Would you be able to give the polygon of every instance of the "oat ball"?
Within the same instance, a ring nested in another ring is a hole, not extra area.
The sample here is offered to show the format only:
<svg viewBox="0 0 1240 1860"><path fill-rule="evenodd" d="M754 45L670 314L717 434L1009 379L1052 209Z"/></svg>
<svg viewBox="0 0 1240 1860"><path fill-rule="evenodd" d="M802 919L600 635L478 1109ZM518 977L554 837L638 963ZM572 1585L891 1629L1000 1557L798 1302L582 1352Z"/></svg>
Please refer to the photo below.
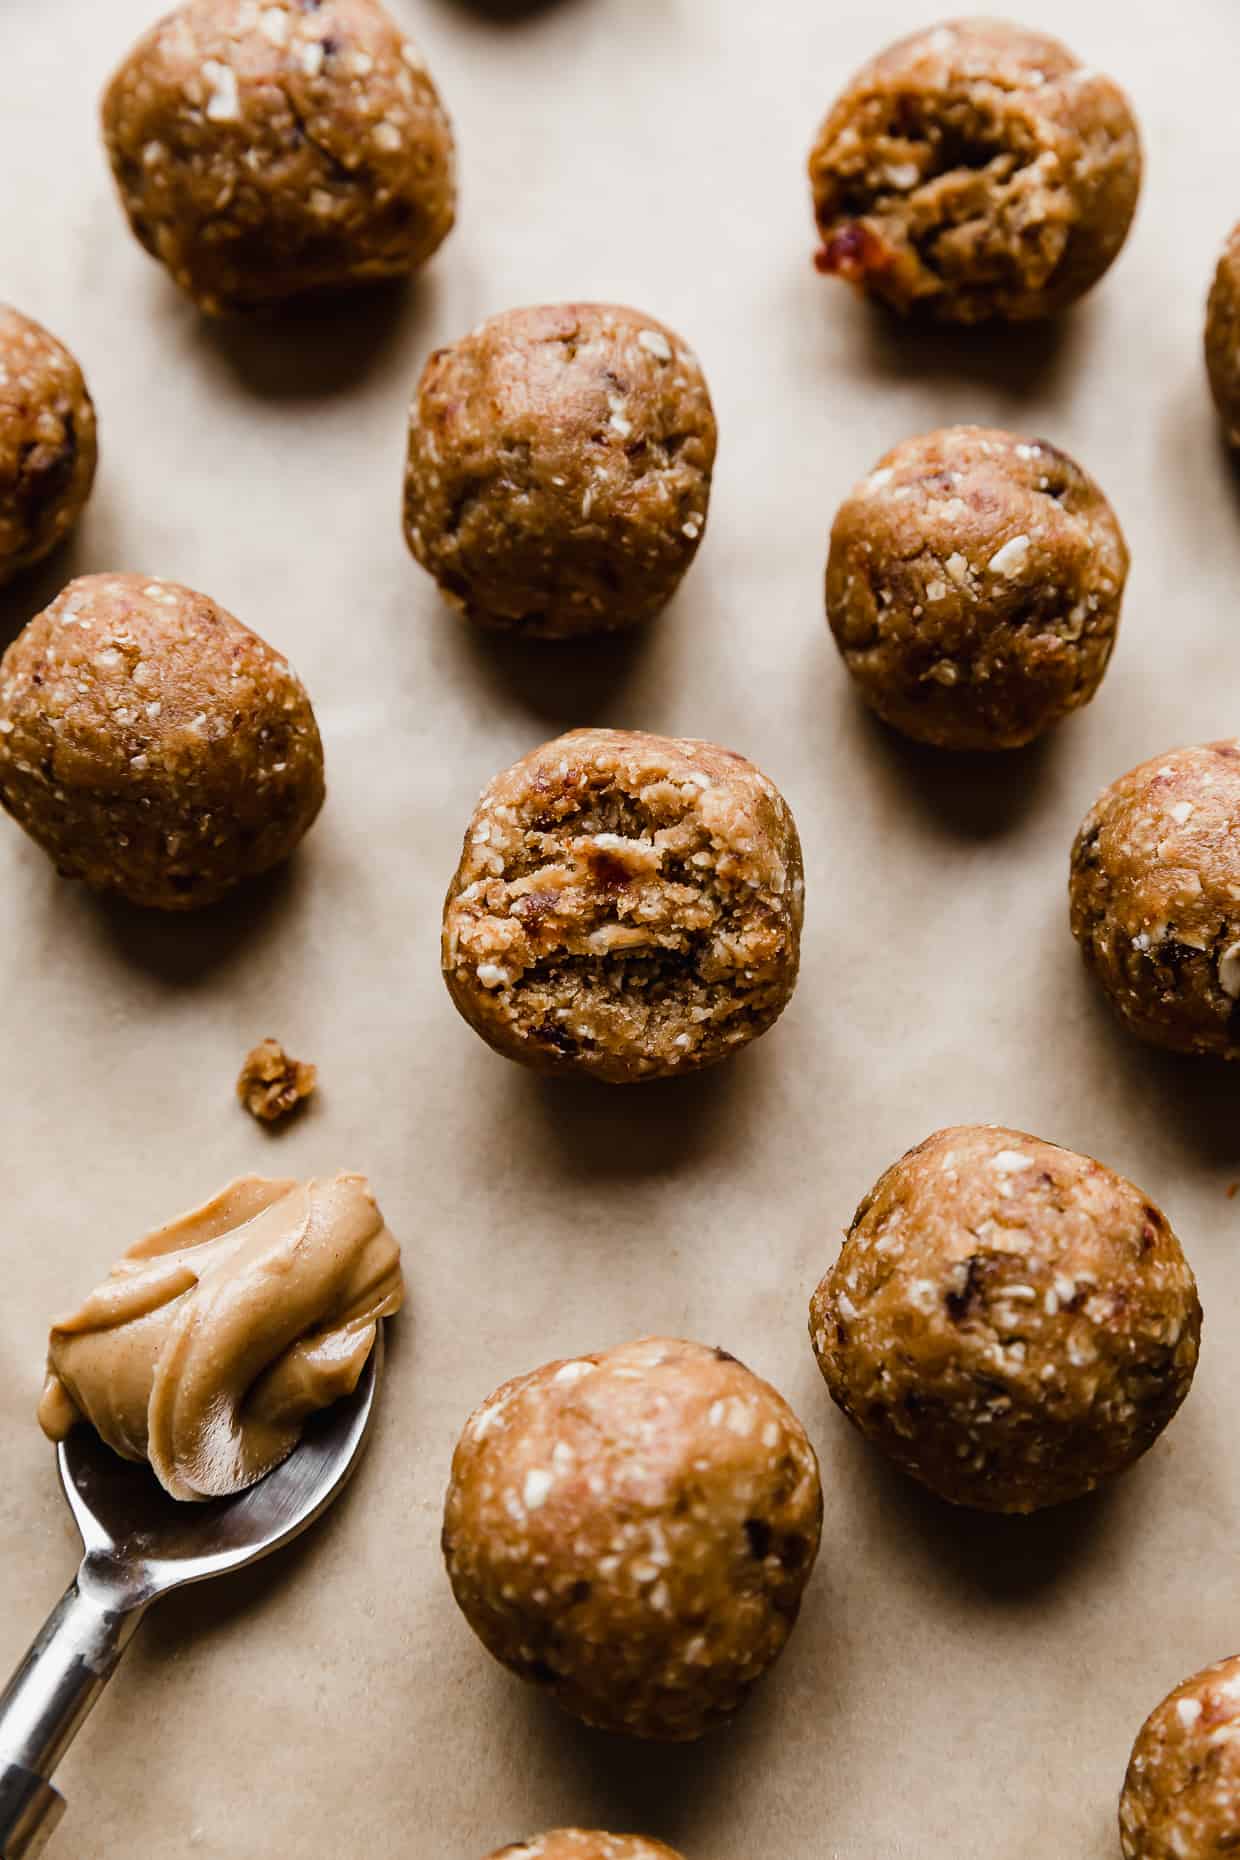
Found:
<svg viewBox="0 0 1240 1860"><path fill-rule="evenodd" d="M1136 1740L1120 1800L1120 1826L1123 1860L1215 1860L1240 1848L1240 1655L1204 1669L1178 1687L1150 1714Z"/></svg>
<svg viewBox="0 0 1240 1860"><path fill-rule="evenodd" d="M1164 1215L1126 1179L1086 1157L999 1125L940 1130L889 1169L859 1206L838 1259L814 1293L810 1309L811 1340L832 1398L862 1433L907 1472L951 1503L997 1512L1029 1512L1077 1497L1132 1464L1155 1442L1188 1393L1198 1356L1201 1316L1193 1274Z"/></svg>
<svg viewBox="0 0 1240 1860"><path fill-rule="evenodd" d="M893 728L920 742L955 750L995 750L1025 745L1095 695L1115 642L1130 556L1116 518L1100 487L1069 456L1045 441L1027 441L1002 430L968 426L945 429L907 440L889 451L843 503L833 525L826 581L828 622L844 660L867 704Z"/></svg>
<svg viewBox="0 0 1240 1860"><path fill-rule="evenodd" d="M455 207L454 146L450 126L422 57L378 0L189 0L138 40L102 99L105 143L126 213L136 236L204 312L215 314L275 303L298 295L412 273L436 250L453 225Z"/></svg>
<svg viewBox="0 0 1240 1860"><path fill-rule="evenodd" d="M478 802L445 904L442 957L446 985L459 1012L498 1053L541 1070L627 1083L692 1071L724 1059L773 1025L791 996L797 976L804 890L800 844L791 811L771 781L743 756L706 742L623 731L584 728L544 744L490 782Z"/></svg>
<svg viewBox="0 0 1240 1860"><path fill-rule="evenodd" d="M516 310L495 317L428 360L411 413L405 493L405 526L409 548L468 619L533 638L562 638L626 628L651 619L668 603L695 556L705 527L716 446L716 428L709 391L696 357L672 330L641 312L611 305L575 304Z"/></svg>
<svg viewBox="0 0 1240 1860"><path fill-rule="evenodd" d="M854 283L898 311L966 325L990 319L1022 320L1056 314L1093 286L1119 254L1135 211L1142 168L1139 134L1129 104L1114 82L1081 64L1057 39L996 20L964 19L921 31L890 46L856 74L827 116L810 157L810 174L821 243L817 267Z"/></svg>
<svg viewBox="0 0 1240 1860"><path fill-rule="evenodd" d="M1169 752L1134 769L1107 788L1084 819L1072 849L1070 883L1071 925L1086 961L1130 1031L1153 1044L1177 1051L1240 1059L1240 853L1234 830L1240 814L1240 741L1229 740Z"/></svg>
<svg viewBox="0 0 1240 1860"><path fill-rule="evenodd" d="M97 464L96 414L80 368L72 354L45 329L13 308L0 304L0 587L44 559L73 529L90 495Z"/></svg>
<svg viewBox="0 0 1240 1860"><path fill-rule="evenodd" d="M24 628L0 661L0 802L52 859L60 873L142 905L175 911L203 906L288 857L312 823L324 799L322 744L307 693L289 666L273 648L206 596L174 583L106 573L78 578Z"/></svg>
<svg viewBox="0 0 1240 1860"><path fill-rule="evenodd" d="M656 1337L541 1368L505 1384L472 1416L456 1448L445 1510L443 1548L456 1601L489 1652L518 1675L545 1688L562 1707L598 1728L669 1742L696 1739L729 1716L785 1646L817 1554L823 1513L817 1459L800 1423L779 1394L724 1350Z"/></svg>
<svg viewBox="0 0 1240 1860"><path fill-rule="evenodd" d="M1212 393L1231 445L1240 448L1240 227L1239 223L1233 230L1218 265L1208 304L1205 337L1206 362Z"/></svg>
<svg viewBox="0 0 1240 1860"><path fill-rule="evenodd" d="M488 1860L681 1860L681 1856L661 1843L634 1836L617 1836L597 1831L563 1829L499 1849Z"/></svg>

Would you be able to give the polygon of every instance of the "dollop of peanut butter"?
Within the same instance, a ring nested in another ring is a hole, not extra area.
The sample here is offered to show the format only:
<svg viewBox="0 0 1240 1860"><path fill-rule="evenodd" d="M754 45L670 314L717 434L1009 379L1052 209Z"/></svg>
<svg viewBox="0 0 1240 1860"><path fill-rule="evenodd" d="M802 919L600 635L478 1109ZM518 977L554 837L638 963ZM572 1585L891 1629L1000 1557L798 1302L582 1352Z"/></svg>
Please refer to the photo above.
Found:
<svg viewBox="0 0 1240 1860"><path fill-rule="evenodd" d="M306 1417L354 1390L373 1345L379 1319L398 1310L403 1298L400 1252L362 1175L342 1173L323 1181L240 1177L203 1204L136 1242L77 1311L53 1324L39 1421L48 1436L58 1441L80 1420L88 1421L115 1452L130 1460L147 1460L166 1491L179 1500L204 1500L236 1493L263 1477L294 1450Z"/></svg>

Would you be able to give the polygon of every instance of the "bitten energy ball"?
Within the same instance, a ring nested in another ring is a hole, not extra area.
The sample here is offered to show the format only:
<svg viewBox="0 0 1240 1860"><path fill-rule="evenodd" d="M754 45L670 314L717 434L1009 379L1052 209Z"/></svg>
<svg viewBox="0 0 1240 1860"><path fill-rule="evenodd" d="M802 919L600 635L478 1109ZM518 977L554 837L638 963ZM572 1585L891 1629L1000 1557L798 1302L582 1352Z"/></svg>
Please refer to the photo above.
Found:
<svg viewBox="0 0 1240 1860"><path fill-rule="evenodd" d="M489 1856L489 1860L681 1860L681 1856L661 1843L634 1836L616 1836L601 1832L568 1829L556 1831L503 1848Z"/></svg>
<svg viewBox="0 0 1240 1860"><path fill-rule="evenodd" d="M204 312L249 309L311 292L412 273L434 252L452 227L456 203L452 131L422 57L378 0L190 0L144 34L114 77L103 99L104 138L125 210L136 236Z"/></svg>
<svg viewBox="0 0 1240 1860"><path fill-rule="evenodd" d="M1083 65L1056 39L995 20L965 19L922 31L891 46L856 74L825 120L809 160L814 203L821 238L818 268L855 283L896 310L959 323L1036 318L1056 313L1085 293L1109 267L1125 241L1139 194L1142 164L1138 130L1126 98L1112 81Z"/></svg>
<svg viewBox="0 0 1240 1860"><path fill-rule="evenodd" d="M783 1648L795 1621L820 1541L822 1497L815 1455L798 1420L780 1396L725 1351L685 1342L649 1339L582 1358L552 1363L502 1386L471 1418L455 1452L445 1514L443 1547L456 1600L486 1648L515 1673L544 1687L564 1708L599 1728L662 1740L696 1739L731 1714Z"/></svg>
<svg viewBox="0 0 1240 1860"><path fill-rule="evenodd" d="M611 305L573 305L516 310L493 318L456 344L430 356L411 414L405 496L405 532L413 554L467 618L529 637L560 638L627 627L650 619L667 604L694 558L706 524L717 431L707 385L695 357L676 333L641 312Z"/></svg>
<svg viewBox="0 0 1240 1860"><path fill-rule="evenodd" d="M97 465L96 419L93 405L77 361L49 332L11 307L0 305L0 586L44 559L71 532L90 494Z"/></svg>
<svg viewBox="0 0 1240 1860"><path fill-rule="evenodd" d="M1081 825L1072 851L1070 883L1071 925L1086 961L1130 1030L1151 1043L1178 1051L1240 1059L1240 850L1235 831L1240 812L1240 742L1230 740L1170 752L1135 768L1104 791Z"/></svg>
<svg viewBox="0 0 1240 1860"><path fill-rule="evenodd" d="M1240 1657L1233 1657L1207 1668L1184 1682L1151 1713L1136 1740L1121 1797L1119 1814L1123 1860L1217 1860L1240 1847Z"/></svg>
<svg viewBox="0 0 1240 1860"><path fill-rule="evenodd" d="M709 743L593 728L573 732L538 748L494 779L480 797L445 905L442 960L446 984L461 1015L498 1053L536 1068L623 1083L686 1072L718 1062L769 1028L786 1006L796 982L804 892L799 838L788 806L769 779L744 757Z"/></svg>
<svg viewBox="0 0 1240 1860"><path fill-rule="evenodd" d="M857 1209L840 1256L810 1301L810 1337L832 1398L863 1433L907 1472L952 1503L998 1512L1028 1512L1078 1497L1139 1459L1173 1418L1189 1389L1198 1357L1201 1317L1194 1278L1166 1218L1130 1182L1088 1158L1001 1126L970 1126L941 1130L890 1168Z"/></svg>
<svg viewBox="0 0 1240 1860"><path fill-rule="evenodd" d="M1208 304L1205 337L1207 369L1213 395L1231 445L1240 447L1240 225L1236 225L1219 262Z"/></svg>
<svg viewBox="0 0 1240 1860"><path fill-rule="evenodd" d="M999 429L955 427L907 440L887 453L844 502L833 525L826 581L827 614L837 645L865 700L888 724L917 741L957 750L1013 748L1027 743L1095 695L1116 638L1129 554L1115 515L1099 487L1070 457L1045 441L1026 441Z"/></svg>
<svg viewBox="0 0 1240 1860"><path fill-rule="evenodd" d="M207 597L179 585L132 575L95 575L78 579L24 629L0 661L0 802L51 858L60 873L143 905L178 911L202 906L288 857L314 820L324 799L322 747L310 700L280 654Z"/></svg>

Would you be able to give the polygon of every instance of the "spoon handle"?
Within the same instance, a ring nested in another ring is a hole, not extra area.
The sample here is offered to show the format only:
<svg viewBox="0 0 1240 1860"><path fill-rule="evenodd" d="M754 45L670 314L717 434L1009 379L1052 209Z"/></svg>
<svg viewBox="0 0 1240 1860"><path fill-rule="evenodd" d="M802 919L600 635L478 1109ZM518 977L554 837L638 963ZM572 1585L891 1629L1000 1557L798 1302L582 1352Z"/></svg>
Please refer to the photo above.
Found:
<svg viewBox="0 0 1240 1860"><path fill-rule="evenodd" d="M50 1777L93 1706L145 1612L147 1602L119 1609L92 1593L83 1568L52 1613L0 1698L0 1860L31 1860L43 1850L65 1809L64 1799L51 1787Z"/></svg>

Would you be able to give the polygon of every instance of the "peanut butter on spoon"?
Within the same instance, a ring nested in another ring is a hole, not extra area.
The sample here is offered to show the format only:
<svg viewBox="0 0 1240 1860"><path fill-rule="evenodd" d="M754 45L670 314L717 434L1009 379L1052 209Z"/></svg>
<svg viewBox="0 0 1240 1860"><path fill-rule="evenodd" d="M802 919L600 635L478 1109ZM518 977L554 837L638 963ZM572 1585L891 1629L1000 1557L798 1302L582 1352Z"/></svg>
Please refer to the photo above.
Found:
<svg viewBox="0 0 1240 1860"><path fill-rule="evenodd" d="M204 1500L236 1493L262 1478L294 1450L306 1417L353 1391L372 1348L379 1320L399 1309L403 1296L400 1254L363 1176L345 1173L304 1182L243 1176L201 1205L135 1243L77 1311L53 1324L39 1421L48 1437L58 1441L80 1420L87 1420L119 1455L148 1462L162 1484L175 1499Z"/></svg>

